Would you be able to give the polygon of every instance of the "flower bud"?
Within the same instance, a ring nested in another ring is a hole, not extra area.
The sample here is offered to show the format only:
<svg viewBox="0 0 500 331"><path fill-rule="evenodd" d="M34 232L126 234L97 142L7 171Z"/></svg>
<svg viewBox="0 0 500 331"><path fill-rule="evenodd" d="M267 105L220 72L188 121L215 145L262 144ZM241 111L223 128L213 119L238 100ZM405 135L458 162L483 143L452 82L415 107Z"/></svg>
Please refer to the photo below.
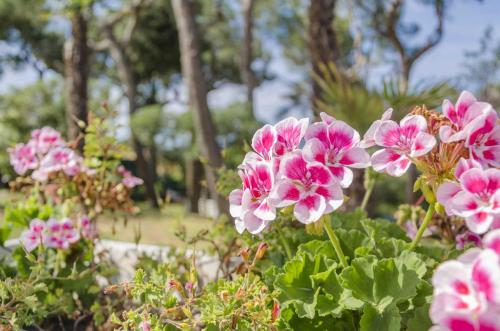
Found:
<svg viewBox="0 0 500 331"><path fill-rule="evenodd" d="M262 259L268 247L268 246L265 242L261 242L263 243L260 243L256 252L255 259L258 260Z"/></svg>
<svg viewBox="0 0 500 331"><path fill-rule="evenodd" d="M247 247L248 248L243 248L241 249L239 254L243 259L246 262L248 262L249 258L249 255L251 251L251 249Z"/></svg>
<svg viewBox="0 0 500 331"><path fill-rule="evenodd" d="M274 322L279 318L280 310L280 306L278 301L274 301L271 318L272 322Z"/></svg>

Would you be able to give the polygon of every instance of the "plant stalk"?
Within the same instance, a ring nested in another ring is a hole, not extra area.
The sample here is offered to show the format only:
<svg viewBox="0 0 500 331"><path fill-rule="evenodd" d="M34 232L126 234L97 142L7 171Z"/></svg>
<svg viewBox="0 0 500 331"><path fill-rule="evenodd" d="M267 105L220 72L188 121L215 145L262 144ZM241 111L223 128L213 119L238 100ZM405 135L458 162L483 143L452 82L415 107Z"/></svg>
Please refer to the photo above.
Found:
<svg viewBox="0 0 500 331"><path fill-rule="evenodd" d="M293 258L293 256L292 251L287 240L283 234L283 233L279 227L279 226L276 227L278 235L278 236L281 242L284 247L286 255L289 260Z"/></svg>
<svg viewBox="0 0 500 331"><path fill-rule="evenodd" d="M370 199L372 193L375 185L375 181L373 180L371 180L366 190L360 207L361 207L361 209L366 211L366 208Z"/></svg>
<svg viewBox="0 0 500 331"><path fill-rule="evenodd" d="M435 210L435 206L436 202L432 202L429 206L423 222L419 228L415 237L411 244L409 249L411 250L415 249L415 248L421 239L424 233L434 214Z"/></svg>
<svg viewBox="0 0 500 331"><path fill-rule="evenodd" d="M345 256L340 245L340 244L339 240L331 226L329 220L325 219L323 219L323 224L324 228L327 233L329 238L336 253L343 267L344 268L348 267L348 264Z"/></svg>

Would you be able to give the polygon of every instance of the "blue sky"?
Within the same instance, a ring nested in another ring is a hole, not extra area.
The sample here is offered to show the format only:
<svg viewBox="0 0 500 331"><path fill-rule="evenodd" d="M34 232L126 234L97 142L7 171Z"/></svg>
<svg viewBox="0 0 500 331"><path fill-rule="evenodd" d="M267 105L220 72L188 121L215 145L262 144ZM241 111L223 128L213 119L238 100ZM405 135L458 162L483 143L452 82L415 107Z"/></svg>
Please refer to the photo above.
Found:
<svg viewBox="0 0 500 331"><path fill-rule="evenodd" d="M464 52L468 50L474 50L478 48L480 38L485 30L490 25L493 29L493 35L496 40L500 39L500 0L485 0L480 3L474 0L454 0L446 19L444 38L439 45L427 53L416 63L412 79L414 83L423 80L438 81L455 77L461 72L461 67L464 61ZM291 68L276 50L270 68L279 77L274 81L266 82L256 90L255 103L258 110L257 115L264 121L273 121L278 110L289 102L286 97L290 87L285 82L297 79L297 75L291 74ZM37 74L32 70L28 69L16 72L7 69L0 79L0 93L7 91L12 87L19 87L37 81ZM219 107L229 104L236 100L245 100L242 86L228 85L220 89L212 92L209 96L209 102L212 107ZM433 25L435 21L428 22L429 12L418 6L410 6L407 14L409 19L422 23ZM375 81L393 68L387 66L382 66L375 71ZM174 104L167 107L168 110L182 111L183 106ZM0 42L0 53L2 46Z"/></svg>

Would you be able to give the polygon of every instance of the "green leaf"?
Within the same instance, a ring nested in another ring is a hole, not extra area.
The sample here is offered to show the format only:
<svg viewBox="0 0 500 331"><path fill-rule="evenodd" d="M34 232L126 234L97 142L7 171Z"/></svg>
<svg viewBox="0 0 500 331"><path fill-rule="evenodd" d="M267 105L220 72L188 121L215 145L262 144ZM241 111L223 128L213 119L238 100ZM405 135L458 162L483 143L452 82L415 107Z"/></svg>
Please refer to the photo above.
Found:
<svg viewBox="0 0 500 331"><path fill-rule="evenodd" d="M342 249L345 255L349 256L352 260L356 256L355 252L358 248L365 247L369 249L373 247L373 246L369 238L363 232L354 229L347 231L343 229L336 229L335 232L339 239L341 244Z"/></svg>
<svg viewBox="0 0 500 331"><path fill-rule="evenodd" d="M354 297L358 299L371 304L381 311L391 304L400 302L409 299L417 294L416 287L419 281L418 276L416 272L407 268L403 263L392 258L378 261L374 256L368 256L354 259L351 266L343 270L341 274L342 285L352 291Z"/></svg>
<svg viewBox="0 0 500 331"><path fill-rule="evenodd" d="M277 277L274 286L280 290L279 301L285 306L293 304L296 312L299 317L315 318L315 307L317 302L317 298L320 289L313 290L310 275L317 273L317 266L320 260L318 255L314 262L305 254L299 254L292 260L285 264L284 269L284 273Z"/></svg>
<svg viewBox="0 0 500 331"><path fill-rule="evenodd" d="M385 311L381 313L371 305L366 305L363 311L362 317L360 321L360 331L399 331L401 326L401 317L399 313L398 308L394 305L389 306Z"/></svg>
<svg viewBox="0 0 500 331"><path fill-rule="evenodd" d="M311 278L314 287L321 287L317 300L316 310L317 310L319 316L333 315L335 317L340 316L343 309L339 302L343 289L340 284L337 274L333 266L329 270L312 275Z"/></svg>
<svg viewBox="0 0 500 331"><path fill-rule="evenodd" d="M408 320L407 325L407 331L414 331L427 330L432 327L432 322L429 316L429 309L430 305L426 304L425 306L419 307L413 311L413 316Z"/></svg>

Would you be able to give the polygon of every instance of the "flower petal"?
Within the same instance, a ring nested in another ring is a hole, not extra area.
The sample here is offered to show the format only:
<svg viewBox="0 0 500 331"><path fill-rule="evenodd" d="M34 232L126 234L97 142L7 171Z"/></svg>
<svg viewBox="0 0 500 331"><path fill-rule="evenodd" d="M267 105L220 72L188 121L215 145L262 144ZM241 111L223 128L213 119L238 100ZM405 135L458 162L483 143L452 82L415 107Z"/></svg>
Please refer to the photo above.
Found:
<svg viewBox="0 0 500 331"><path fill-rule="evenodd" d="M483 239L483 244L485 248L487 248L491 249L497 253L500 257L500 229L496 229L498 230L493 230L486 234Z"/></svg>
<svg viewBox="0 0 500 331"><path fill-rule="evenodd" d="M489 302L493 302L500 305L500 258L496 253L491 250L484 250L479 256L472 268L472 280L476 290L485 294L486 298Z"/></svg>
<svg viewBox="0 0 500 331"><path fill-rule="evenodd" d="M310 162L316 161L317 162L321 162L319 163L325 164L326 160L325 158L326 154L326 149L325 145L318 139L316 138L312 138L309 140L307 140L303 148L303 155L304 159Z"/></svg>
<svg viewBox="0 0 500 331"><path fill-rule="evenodd" d="M353 146L359 142L359 133L346 123L342 121L336 121L328 127L328 136L331 148L339 150L349 148Z"/></svg>
<svg viewBox="0 0 500 331"><path fill-rule="evenodd" d="M266 200L262 201L260 205L258 207L254 212L255 216L266 221L271 221L275 219L276 217L276 211L275 207L270 206L268 201Z"/></svg>
<svg viewBox="0 0 500 331"><path fill-rule="evenodd" d="M243 190L239 189L236 189L232 191L229 195L230 213L232 217L240 217L242 210L241 203L242 205Z"/></svg>
<svg viewBox="0 0 500 331"><path fill-rule="evenodd" d="M437 201L442 205L443 205L446 211L447 215L453 215L453 210L451 206L453 202L453 198L461 191L461 187L457 183L453 182L445 182L439 186L436 193Z"/></svg>
<svg viewBox="0 0 500 331"><path fill-rule="evenodd" d="M416 136L411 148L410 155L413 157L418 157L426 154L430 151L432 150L436 143L436 141L435 137L428 133L424 132L419 132Z"/></svg>
<svg viewBox="0 0 500 331"><path fill-rule="evenodd" d="M380 146L385 147L391 147L395 146L399 143L401 135L400 132L400 128L398 124L391 120L387 120L389 121L382 122L378 128L375 133L375 143Z"/></svg>
<svg viewBox="0 0 500 331"><path fill-rule="evenodd" d="M295 206L294 211L294 215L300 223L307 224L312 223L320 219L324 212L326 208L326 203L324 197L318 194L310 194L299 201Z"/></svg>
<svg viewBox="0 0 500 331"><path fill-rule="evenodd" d="M283 179L278 181L271 192L269 196L269 201L270 205L278 208L285 207L291 205L300 200L301 194L301 190L287 179Z"/></svg>
<svg viewBox="0 0 500 331"><path fill-rule="evenodd" d="M272 150L274 145L276 141L276 131L274 127L268 124L256 131L252 139L252 147L256 152L267 160L270 160L272 155Z"/></svg>
<svg viewBox="0 0 500 331"><path fill-rule="evenodd" d="M350 149L345 153L344 153L342 157L339 161L340 164L348 166L354 168L367 168L370 164L370 156L363 148L355 147Z"/></svg>

